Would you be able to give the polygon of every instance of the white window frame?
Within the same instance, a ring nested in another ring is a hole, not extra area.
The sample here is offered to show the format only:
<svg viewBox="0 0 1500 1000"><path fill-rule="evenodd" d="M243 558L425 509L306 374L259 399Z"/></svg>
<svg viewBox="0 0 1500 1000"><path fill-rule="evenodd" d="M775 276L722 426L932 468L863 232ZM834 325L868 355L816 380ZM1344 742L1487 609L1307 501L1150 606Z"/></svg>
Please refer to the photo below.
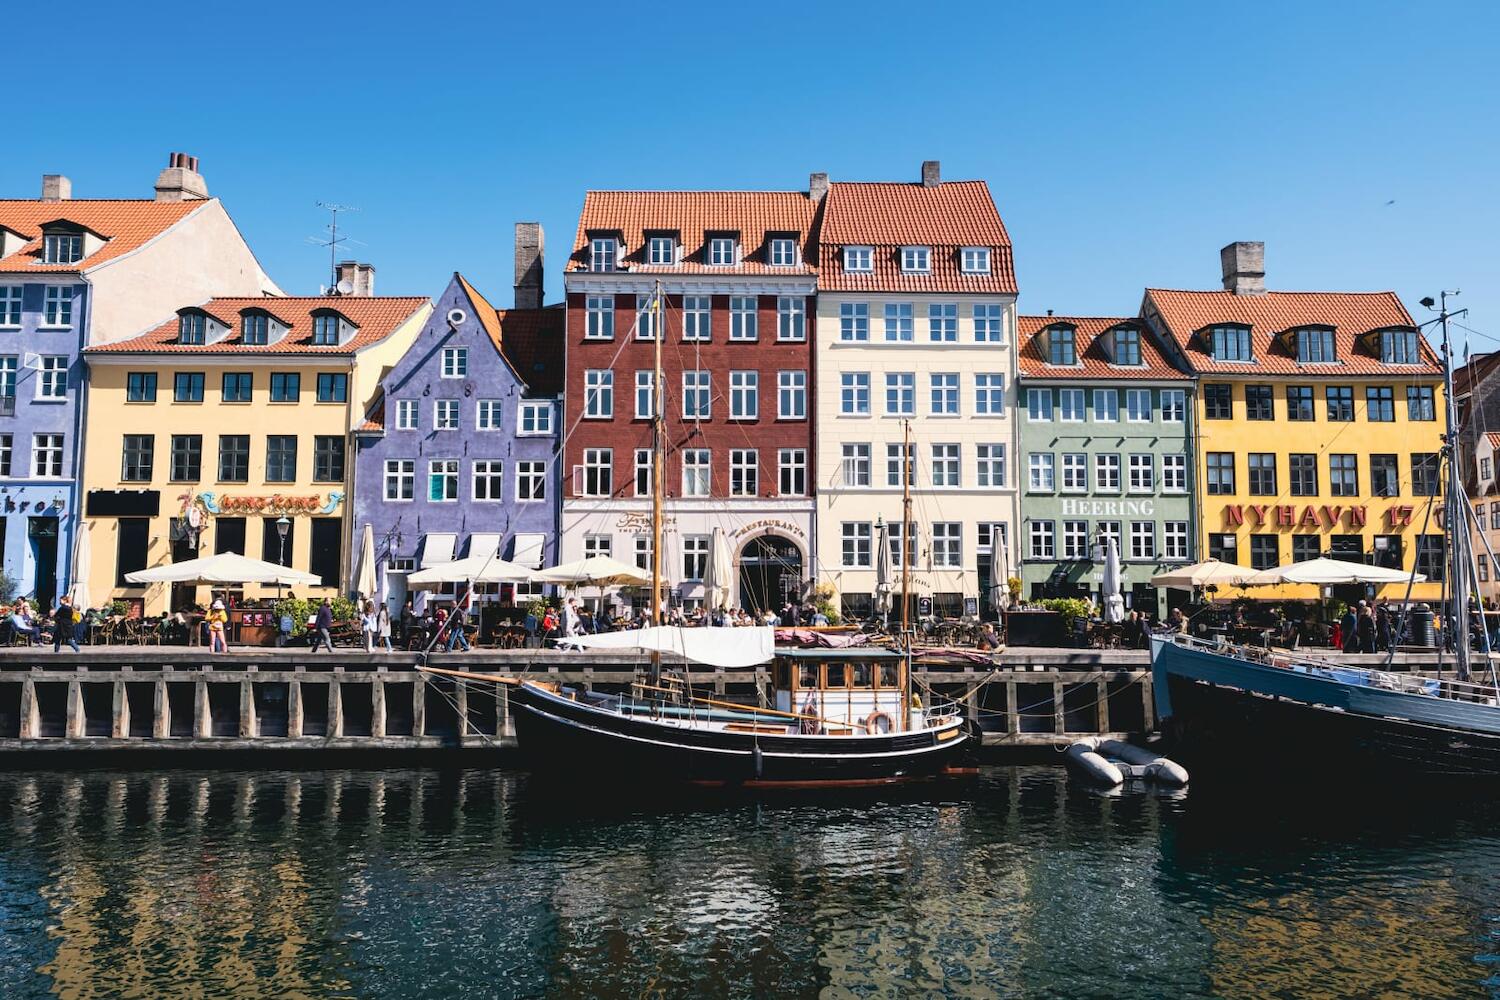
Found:
<svg viewBox="0 0 1500 1000"><path fill-rule="evenodd" d="M54 233L44 233L43 240L43 264L72 264L84 259L85 241L82 233Z"/></svg>
<svg viewBox="0 0 1500 1000"><path fill-rule="evenodd" d="M1052 520L1032 520L1029 525L1028 536L1028 558L1038 560L1050 560L1055 558L1055 526Z"/></svg>
<svg viewBox="0 0 1500 1000"><path fill-rule="evenodd" d="M459 379L466 378L468 373L468 366L467 347L447 347L442 349L441 362L441 379Z"/></svg>
<svg viewBox="0 0 1500 1000"><path fill-rule="evenodd" d="M1130 560L1154 560L1156 556L1156 537L1155 522L1150 520L1130 521Z"/></svg>
<svg viewBox="0 0 1500 1000"><path fill-rule="evenodd" d="M808 453L806 448L780 448L778 452L778 495L785 497L802 497L807 495L807 469ZM791 489L788 488L788 477L791 477Z"/></svg>
<svg viewBox="0 0 1500 1000"><path fill-rule="evenodd" d="M1005 489L1007 476L1007 463L1006 444L997 442L979 443L976 447L977 484L980 488Z"/></svg>
<svg viewBox="0 0 1500 1000"><path fill-rule="evenodd" d="M690 448L681 450L681 496L685 498L690 497L707 497L711 495L712 487L712 453L710 449Z"/></svg>
<svg viewBox="0 0 1500 1000"><path fill-rule="evenodd" d="M966 275L988 275L991 270L991 252L989 247L971 247L962 247L961 254L961 272Z"/></svg>
<svg viewBox="0 0 1500 1000"><path fill-rule="evenodd" d="M930 412L931 416L956 417L960 415L961 400L959 378L959 372L933 372L929 374L930 384Z"/></svg>
<svg viewBox="0 0 1500 1000"><path fill-rule="evenodd" d="M1071 561L1090 559L1090 542L1088 521L1079 519L1062 520L1061 541L1061 559Z"/></svg>
<svg viewBox="0 0 1500 1000"><path fill-rule="evenodd" d="M891 302L884 305L883 335L885 342L898 343L912 343L914 339L914 308L911 302Z"/></svg>
<svg viewBox="0 0 1500 1000"><path fill-rule="evenodd" d="M517 436L550 436L553 432L553 404L547 401L533 401L523 400L518 405Z"/></svg>
<svg viewBox="0 0 1500 1000"><path fill-rule="evenodd" d="M1119 453L1095 453L1094 458L1094 475L1095 483L1094 488L1096 492L1116 494L1122 492L1121 473L1121 462Z"/></svg>
<svg viewBox="0 0 1500 1000"><path fill-rule="evenodd" d="M471 462L471 499L476 502L503 502L504 498L503 461L493 459L476 459ZM480 485L482 481L494 485L493 495L480 496Z"/></svg>
<svg viewBox="0 0 1500 1000"><path fill-rule="evenodd" d="M476 404L476 421L475 426L477 431L497 431L503 429L503 401L499 399L477 399Z"/></svg>
<svg viewBox="0 0 1500 1000"><path fill-rule="evenodd" d="M1088 493L1088 457L1087 453L1067 452L1061 454L1061 476L1059 492L1074 494Z"/></svg>
<svg viewBox="0 0 1500 1000"><path fill-rule="evenodd" d="M805 420L807 416L807 372L803 370L784 370L778 372L778 400L777 419L782 420Z"/></svg>
<svg viewBox="0 0 1500 1000"><path fill-rule="evenodd" d="M907 445L892 442L887 444L887 487L902 487L901 475L904 467L910 485L915 487L917 479L916 442Z"/></svg>
<svg viewBox="0 0 1500 1000"><path fill-rule="evenodd" d="M1155 455L1151 453L1130 453L1128 460L1128 492L1132 494L1149 494L1155 492L1156 482Z"/></svg>
<svg viewBox="0 0 1500 1000"><path fill-rule="evenodd" d="M612 419L614 411L613 402L614 373L612 369L587 369L585 373L585 394L584 419L605 420Z"/></svg>
<svg viewBox="0 0 1500 1000"><path fill-rule="evenodd" d="M613 534L590 533L583 536L583 553L585 558L598 557L612 557L613 547Z"/></svg>
<svg viewBox="0 0 1500 1000"><path fill-rule="evenodd" d="M69 357L65 355L42 355L39 359L39 367L37 371L35 396L36 400L55 401L67 399L69 367Z"/></svg>
<svg viewBox="0 0 1500 1000"><path fill-rule="evenodd" d="M634 477L634 494L639 497L650 497L654 489L654 452L649 448L639 448L634 451L633 473Z"/></svg>
<svg viewBox="0 0 1500 1000"><path fill-rule="evenodd" d="M759 466L758 449L730 449L730 496L751 497L759 496Z"/></svg>
<svg viewBox="0 0 1500 1000"><path fill-rule="evenodd" d="M1154 417L1154 409L1151 389L1126 389L1126 421L1132 423L1151 423Z"/></svg>
<svg viewBox="0 0 1500 1000"><path fill-rule="evenodd" d="M759 370L730 370L730 406L729 419L733 421L759 421Z"/></svg>
<svg viewBox="0 0 1500 1000"><path fill-rule="evenodd" d="M387 459L384 463L384 490L383 497L385 502L413 503L415 490L415 459ZM392 497L393 487L396 495Z"/></svg>
<svg viewBox="0 0 1500 1000"><path fill-rule="evenodd" d="M460 463L458 459L430 459L429 464L429 476L425 495L428 503L457 503L459 497ZM444 497L433 499L433 482L440 477L442 479ZM452 489L448 488L450 480Z"/></svg>
<svg viewBox="0 0 1500 1000"><path fill-rule="evenodd" d="M931 447L931 484L934 489L956 489L962 487L961 458L961 449L959 443L933 443Z"/></svg>
<svg viewBox="0 0 1500 1000"><path fill-rule="evenodd" d="M635 374L634 387L634 419L650 419L654 416L655 404L655 372L651 370L637 370Z"/></svg>
<svg viewBox="0 0 1500 1000"><path fill-rule="evenodd" d="M711 341L712 329L712 297L707 295L688 295L683 297L683 340L687 342L705 343Z"/></svg>
<svg viewBox="0 0 1500 1000"><path fill-rule="evenodd" d="M843 256L844 271L848 273L863 274L873 273L874 268L873 260L874 250L872 246L853 245L844 247Z"/></svg>
<svg viewBox="0 0 1500 1000"><path fill-rule="evenodd" d="M796 266L799 262L798 244L795 239L787 237L773 237L769 242L768 262L773 266Z"/></svg>
<svg viewBox="0 0 1500 1000"><path fill-rule="evenodd" d="M518 503L544 502L546 498L546 476L547 462L535 460L524 460L516 462L515 481L515 498ZM528 490L532 494L527 496Z"/></svg>
<svg viewBox="0 0 1500 1000"><path fill-rule="evenodd" d="M1058 418L1060 422L1075 423L1085 423L1088 406L1086 390L1076 388L1059 388L1058 393Z"/></svg>
<svg viewBox="0 0 1500 1000"><path fill-rule="evenodd" d="M974 328L974 341L978 343L1005 344L1005 307L997 303L974 303L972 310L972 320Z"/></svg>
<svg viewBox="0 0 1500 1000"><path fill-rule="evenodd" d="M958 311L957 302L932 302L928 307L929 343L956 343L958 339L957 327L958 323L957 315Z"/></svg>
<svg viewBox="0 0 1500 1000"><path fill-rule="evenodd" d="M801 296L779 296L777 300L777 340L781 342L804 342L806 338L806 299Z"/></svg>
<svg viewBox="0 0 1500 1000"><path fill-rule="evenodd" d="M1055 462L1054 455L1049 452L1030 452L1028 456L1028 492L1056 492Z"/></svg>
<svg viewBox="0 0 1500 1000"><path fill-rule="evenodd" d="M613 495L613 448L585 448L583 455L583 478L581 495L589 497L607 497ZM591 475L596 481L596 486L604 486L608 488L589 491L588 486Z"/></svg>
<svg viewBox="0 0 1500 1000"><path fill-rule="evenodd" d="M1053 419L1054 405L1053 392L1052 388L1028 388L1027 393L1027 409L1028 423L1050 423Z"/></svg>
<svg viewBox="0 0 1500 1000"><path fill-rule="evenodd" d="M758 340L758 314L759 302L757 296L750 295L746 296L731 296L729 300L730 312L730 324L729 341L734 342L754 342Z"/></svg>
<svg viewBox="0 0 1500 1000"><path fill-rule="evenodd" d="M869 304L864 302L845 302L839 304L839 341L846 343L867 343L869 339Z"/></svg>
<svg viewBox="0 0 1500 1000"><path fill-rule="evenodd" d="M1163 521L1163 535L1162 558L1166 560L1177 561L1186 561L1189 557L1189 521Z"/></svg>
<svg viewBox="0 0 1500 1000"><path fill-rule="evenodd" d="M842 485L846 488L868 488L873 485L872 474L872 449L870 444L865 442L847 442L841 445L841 467Z"/></svg>
<svg viewBox="0 0 1500 1000"><path fill-rule="evenodd" d="M709 238L706 257L706 261L710 266L721 267L732 267L738 263L737 238L720 236Z"/></svg>
<svg viewBox="0 0 1500 1000"><path fill-rule="evenodd" d="M915 372L887 372L885 380L885 404L884 415L892 417L915 417Z"/></svg>
<svg viewBox="0 0 1500 1000"><path fill-rule="evenodd" d="M901 271L906 274L927 274L931 272L931 248L927 246L916 245L901 247Z"/></svg>
<svg viewBox="0 0 1500 1000"><path fill-rule="evenodd" d="M586 295L585 306L586 319L584 340L608 341L614 339L615 300L613 295Z"/></svg>
<svg viewBox="0 0 1500 1000"><path fill-rule="evenodd" d="M45 432L33 434L32 463L32 478L63 478L64 447L64 433Z"/></svg>
<svg viewBox="0 0 1500 1000"><path fill-rule="evenodd" d="M459 430L461 425L461 412L460 401L456 399L436 399L434 403L434 431Z"/></svg>
<svg viewBox="0 0 1500 1000"><path fill-rule="evenodd" d="M840 415L864 417L871 415L871 380L869 372L840 372Z"/></svg>
<svg viewBox="0 0 1500 1000"><path fill-rule="evenodd" d="M1005 375L1001 373L975 373L975 416L1006 417L1005 394Z"/></svg>
<svg viewBox="0 0 1500 1000"><path fill-rule="evenodd" d="M682 391L682 419L686 421L703 421L712 419L711 373L706 370L686 370L681 373Z"/></svg>
<svg viewBox="0 0 1500 1000"><path fill-rule="evenodd" d="M1094 389L1093 394L1092 418L1095 423L1119 423L1119 394L1117 389Z"/></svg>
<svg viewBox="0 0 1500 1000"><path fill-rule="evenodd" d="M1183 453L1170 453L1162 455L1161 486L1161 492L1165 494L1187 494L1187 455Z"/></svg>
<svg viewBox="0 0 1500 1000"><path fill-rule="evenodd" d="M0 327L9 328L20 327L22 320L23 285L0 285Z"/></svg>
<svg viewBox="0 0 1500 1000"><path fill-rule="evenodd" d="M417 430L420 426L420 400L396 400L396 430Z"/></svg>
<svg viewBox="0 0 1500 1000"><path fill-rule="evenodd" d="M929 555L931 564L934 568L950 569L963 568L962 522L952 521L932 522L930 529Z"/></svg>
<svg viewBox="0 0 1500 1000"><path fill-rule="evenodd" d="M594 237L590 243L590 249L589 270L595 272L612 272L618 269L619 245L618 241L610 237Z"/></svg>
<svg viewBox="0 0 1500 1000"><path fill-rule="evenodd" d="M73 324L74 289L70 286L58 285L46 285L44 293L44 306L41 327L49 329L70 329Z"/></svg>
<svg viewBox="0 0 1500 1000"><path fill-rule="evenodd" d="M841 567L849 569L867 569L873 565L873 524L867 522L841 522Z"/></svg>
<svg viewBox="0 0 1500 1000"><path fill-rule="evenodd" d="M656 266L674 266L676 262L676 241L670 236L657 235L649 237L647 243L647 260L649 265Z"/></svg>
<svg viewBox="0 0 1500 1000"><path fill-rule="evenodd" d="M1162 389L1160 396L1160 406L1161 420L1166 423L1175 422L1184 422L1186 413L1186 391L1182 389Z"/></svg>
<svg viewBox="0 0 1500 1000"><path fill-rule="evenodd" d="M636 315L635 340L640 341L653 341L659 332L655 329L657 317L654 307L655 297L654 293L641 293L636 296Z"/></svg>

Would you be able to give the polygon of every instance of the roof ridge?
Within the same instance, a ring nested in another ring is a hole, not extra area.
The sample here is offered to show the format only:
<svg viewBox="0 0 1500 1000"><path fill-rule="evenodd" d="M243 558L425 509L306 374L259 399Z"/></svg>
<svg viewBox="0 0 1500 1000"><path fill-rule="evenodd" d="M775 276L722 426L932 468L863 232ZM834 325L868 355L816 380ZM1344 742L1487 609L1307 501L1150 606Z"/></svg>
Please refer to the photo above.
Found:
<svg viewBox="0 0 1500 1000"><path fill-rule="evenodd" d="M627 194L650 195L673 194L735 194L758 195L790 195L807 197L808 192L801 190L763 189L588 189L585 193L586 197L595 194Z"/></svg>
<svg viewBox="0 0 1500 1000"><path fill-rule="evenodd" d="M1362 296L1393 295L1399 297L1398 293L1390 289L1369 291L1305 290L1270 289L1255 295L1239 295L1238 298L1250 301L1268 296L1339 295L1355 295ZM1222 295L1236 295L1236 293L1223 289L1192 289L1153 287L1147 286L1145 292L1169 292L1183 294Z"/></svg>

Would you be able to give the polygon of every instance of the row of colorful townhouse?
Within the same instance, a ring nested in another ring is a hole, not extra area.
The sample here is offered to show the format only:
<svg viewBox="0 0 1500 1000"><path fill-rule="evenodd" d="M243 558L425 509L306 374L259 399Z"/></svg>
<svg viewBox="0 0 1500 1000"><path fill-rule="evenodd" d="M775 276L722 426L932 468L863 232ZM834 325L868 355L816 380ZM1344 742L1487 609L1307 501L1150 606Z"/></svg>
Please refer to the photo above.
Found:
<svg viewBox="0 0 1500 1000"><path fill-rule="evenodd" d="M1426 515L1437 489L1442 368L1395 294L1266 292L1261 244L1233 243L1222 252L1222 291L1148 290L1134 317L1018 316L1011 240L984 181L944 181L931 160L914 183L848 183L813 174L805 192L588 192L565 268L565 303L543 304L543 234L535 223L517 225L514 307L498 309L457 273L439 298L375 296L369 265L342 263L329 295L287 297L264 273L190 157L174 153L150 200L73 200L66 178L44 177L42 199L0 201L0 426L4 569L19 591L46 603L64 589L133 602L149 613L184 605L199 594L129 585L128 572L211 552L240 551L316 573L324 583L298 596L348 593L368 529L394 606L406 598L405 574L459 557L490 553L532 567L599 554L650 565L651 415L659 391L666 409L664 564L676 601L701 602L716 532L732 551L731 604L772 608L826 586L849 617L874 609L881 542L933 614L986 612L1018 582L1023 598L1096 592L1101 539L1115 538L1132 606L1163 612L1151 575L1207 555L1261 568L1322 552L1420 569L1436 580L1443 534Z"/></svg>

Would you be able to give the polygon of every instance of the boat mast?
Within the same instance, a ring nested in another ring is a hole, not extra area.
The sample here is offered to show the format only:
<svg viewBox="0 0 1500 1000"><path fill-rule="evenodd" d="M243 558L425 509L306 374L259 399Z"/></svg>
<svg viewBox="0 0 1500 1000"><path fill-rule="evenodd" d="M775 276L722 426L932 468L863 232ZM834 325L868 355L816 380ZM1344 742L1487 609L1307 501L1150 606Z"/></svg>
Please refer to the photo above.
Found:
<svg viewBox="0 0 1500 1000"><path fill-rule="evenodd" d="M910 568L914 554L914 534L912 530L910 485L913 472L910 436L910 420L903 420L903 448L902 467L903 501L902 514L903 522L901 534L902 542L902 614L901 618L903 639L909 656L911 645L910 633L910 601L909 596Z"/></svg>
<svg viewBox="0 0 1500 1000"><path fill-rule="evenodd" d="M652 575L650 620L653 625L662 625L662 545L665 443L663 375L662 370L662 342L664 334L662 284L659 278L656 282L652 312L653 328L653 367L652 470L652 532L651 569ZM651 674L653 683L660 683L661 671L661 658L659 650L651 653Z"/></svg>
<svg viewBox="0 0 1500 1000"><path fill-rule="evenodd" d="M1470 678L1470 647L1469 573L1473 564L1471 535L1469 530L1468 503L1463 487L1460 464L1461 446L1454 391L1452 346L1448 323L1452 316L1465 314L1467 309L1449 313L1446 298L1459 292L1440 291L1438 320L1441 330L1441 353L1443 364L1446 431L1443 438L1447 462L1443 528L1447 538L1447 571L1453 605L1452 621L1457 678L1465 682ZM1434 301L1429 297L1421 301L1431 309Z"/></svg>

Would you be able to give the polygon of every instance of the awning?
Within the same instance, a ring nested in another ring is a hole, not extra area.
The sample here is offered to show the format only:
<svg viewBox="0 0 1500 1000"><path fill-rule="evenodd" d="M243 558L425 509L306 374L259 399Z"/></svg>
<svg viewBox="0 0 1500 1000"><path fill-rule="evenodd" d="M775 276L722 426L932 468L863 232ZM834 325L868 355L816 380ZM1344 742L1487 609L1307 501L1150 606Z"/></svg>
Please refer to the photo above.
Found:
<svg viewBox="0 0 1500 1000"><path fill-rule="evenodd" d="M540 533L519 533L514 537L513 552L510 562L532 569L539 569L543 566L545 535Z"/></svg>
<svg viewBox="0 0 1500 1000"><path fill-rule="evenodd" d="M497 554L501 536L497 533L474 533L470 536L468 557L488 557Z"/></svg>
<svg viewBox="0 0 1500 1000"><path fill-rule="evenodd" d="M453 561L456 542L456 533L429 533L425 535L420 565L424 568Z"/></svg>

